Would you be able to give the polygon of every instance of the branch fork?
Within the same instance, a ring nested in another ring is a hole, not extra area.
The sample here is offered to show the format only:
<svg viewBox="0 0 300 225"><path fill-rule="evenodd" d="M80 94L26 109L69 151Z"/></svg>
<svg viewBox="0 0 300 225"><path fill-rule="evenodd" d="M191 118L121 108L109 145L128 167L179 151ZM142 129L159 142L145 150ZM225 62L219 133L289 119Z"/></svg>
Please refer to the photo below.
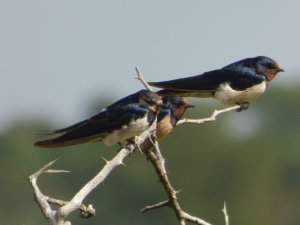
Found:
<svg viewBox="0 0 300 225"><path fill-rule="evenodd" d="M43 214L51 225L71 225L71 222L67 220L68 215L74 211L79 210L82 217L89 218L95 215L95 209L90 205L87 206L83 204L84 199L100 184L104 181L111 172L117 167L124 164L123 162L125 158L129 156L137 146L140 151L146 155L151 162L168 196L168 200L163 201L156 204L144 207L141 211L142 213L167 206L172 208L177 218L181 225L185 225L188 222L203 225L211 225L211 224L202 219L191 215L182 210L177 198L177 194L181 191L176 191L172 186L167 174L165 166L165 161L161 153L158 143L155 138L156 121L150 128L135 139L135 143L122 148L116 155L114 158L109 161L105 159L105 165L97 174L76 193L70 201L65 201L49 197L43 194L38 186L37 181L40 175L47 173L65 173L70 171L60 170L54 170L49 168L58 160L53 160L28 177L33 189L35 199ZM183 119L178 121L177 125L192 123L197 124L201 124L207 122L216 121L217 116L223 113L239 109L239 106L235 106L215 111L210 117L202 119ZM151 88L144 78L138 67L136 67L137 79L144 85L146 89L151 90ZM229 221L225 202L223 210L225 221L225 225L229 225ZM51 204L59 206L58 209L52 209Z"/></svg>

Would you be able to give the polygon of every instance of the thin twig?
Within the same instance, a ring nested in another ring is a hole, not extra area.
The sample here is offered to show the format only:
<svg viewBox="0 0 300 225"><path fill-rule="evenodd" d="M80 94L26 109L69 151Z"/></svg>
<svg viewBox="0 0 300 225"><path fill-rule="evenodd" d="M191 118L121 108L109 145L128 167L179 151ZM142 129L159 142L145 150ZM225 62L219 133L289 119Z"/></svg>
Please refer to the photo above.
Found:
<svg viewBox="0 0 300 225"><path fill-rule="evenodd" d="M143 74L140 72L142 71L140 71L138 66L135 67L135 68L137 75L137 79L144 85L147 90L152 91L151 87L150 86L144 78Z"/></svg>
<svg viewBox="0 0 300 225"><path fill-rule="evenodd" d="M192 223L199 224L207 225L211 225L211 224L205 221L200 218L187 214L189 213L183 212L183 215L182 216L184 220Z"/></svg>
<svg viewBox="0 0 300 225"><path fill-rule="evenodd" d="M225 225L229 225L229 218L226 205L226 203L224 200L224 206L222 210L222 211L224 215Z"/></svg>
<svg viewBox="0 0 300 225"><path fill-rule="evenodd" d="M211 116L207 118L199 119L187 119L185 118L178 121L176 125L189 124L187 123L199 124L199 125L204 123L206 122L210 122L215 121L217 120L217 116L223 113L239 109L241 107L237 105L235 106L233 106L219 110L215 110Z"/></svg>
<svg viewBox="0 0 300 225"><path fill-rule="evenodd" d="M88 218L92 217L96 215L96 211L95 210L92 206L92 205L87 206L83 204L82 203L78 209L80 210L80 216L83 218ZM55 205L62 206L66 205L69 202L67 201L66 201L45 196L45 197L47 200L47 202Z"/></svg>
<svg viewBox="0 0 300 225"><path fill-rule="evenodd" d="M146 206L139 211L142 213L144 213L151 210L156 209L167 206L170 206L170 202L169 200L165 200L167 201L163 201L149 206Z"/></svg>
<svg viewBox="0 0 300 225"><path fill-rule="evenodd" d="M72 173L70 171L64 170L58 170L48 169L43 172L45 173L50 173L48 174L53 173Z"/></svg>

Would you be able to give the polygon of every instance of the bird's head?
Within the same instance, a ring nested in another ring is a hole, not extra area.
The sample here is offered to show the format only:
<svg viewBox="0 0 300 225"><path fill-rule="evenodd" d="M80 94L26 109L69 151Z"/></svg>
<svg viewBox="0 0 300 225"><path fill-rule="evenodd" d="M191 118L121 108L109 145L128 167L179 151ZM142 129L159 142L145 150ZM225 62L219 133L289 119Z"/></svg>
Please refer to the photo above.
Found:
<svg viewBox="0 0 300 225"><path fill-rule="evenodd" d="M259 74L263 74L266 77L267 81L271 81L279 72L284 72L284 70L283 69L279 67L278 63L274 60L265 56L259 56L253 59L255 59L255 68Z"/></svg>
<svg viewBox="0 0 300 225"><path fill-rule="evenodd" d="M163 103L161 97L157 94L154 92L147 90L144 90L140 91L139 101L140 103L141 104L148 108L152 111L154 112L158 112Z"/></svg>
<svg viewBox="0 0 300 225"><path fill-rule="evenodd" d="M164 107L168 107L170 109L171 113L171 115L175 117L175 124L172 125L174 125L176 124L178 120L180 120L188 108L195 107L194 105L189 104L186 100L186 99L176 96L164 96L162 99Z"/></svg>

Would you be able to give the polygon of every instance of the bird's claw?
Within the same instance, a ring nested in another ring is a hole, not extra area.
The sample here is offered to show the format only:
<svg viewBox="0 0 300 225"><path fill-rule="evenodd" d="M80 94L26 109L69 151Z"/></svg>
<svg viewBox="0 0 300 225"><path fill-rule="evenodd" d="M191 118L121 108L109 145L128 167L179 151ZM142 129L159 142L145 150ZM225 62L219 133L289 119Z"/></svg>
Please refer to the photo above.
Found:
<svg viewBox="0 0 300 225"><path fill-rule="evenodd" d="M236 108L236 112L240 112L244 110L247 110L249 107L249 103L243 103L238 105L240 106L237 110Z"/></svg>
<svg viewBox="0 0 300 225"><path fill-rule="evenodd" d="M130 154L133 154L135 149L137 149L141 152L143 153L143 151L141 149L141 143L140 143L141 141L139 137L140 136L134 136L136 137L126 140L126 143L120 143L120 142L118 143L120 147L120 149L124 148L129 151L130 151Z"/></svg>
<svg viewBox="0 0 300 225"><path fill-rule="evenodd" d="M134 141L128 140L127 139L127 143L124 143L118 142L118 144L120 147L120 149L118 149L118 153L121 149L125 149L131 152L129 153L132 154L133 154L134 151L136 147L135 147L136 145ZM133 148L129 145L134 145L134 148Z"/></svg>

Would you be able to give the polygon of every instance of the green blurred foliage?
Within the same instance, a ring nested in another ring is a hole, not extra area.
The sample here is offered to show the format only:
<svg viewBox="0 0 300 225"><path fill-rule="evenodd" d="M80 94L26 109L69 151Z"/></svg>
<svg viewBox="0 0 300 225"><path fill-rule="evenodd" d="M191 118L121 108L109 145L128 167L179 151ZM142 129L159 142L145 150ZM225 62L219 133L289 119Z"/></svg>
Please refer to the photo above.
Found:
<svg viewBox="0 0 300 225"><path fill-rule="evenodd" d="M223 224L224 219L221 210L224 200L227 203L231 224L255 225L300 225L300 219L300 118L300 87L280 89L272 86L265 95L251 104L248 110L240 113L232 112L221 115L216 122L199 125L183 125L178 127L161 142L161 148L166 160L166 165L175 188L180 189L179 200L185 210L214 224ZM18 121L0 135L1 159L0 224L47 224L33 198L33 194L27 178L32 173L48 162L60 156L60 160L52 168L71 170L71 174L48 174L40 177L39 184L43 192L50 196L67 200L82 186L100 170L104 163L101 156L110 160L116 153L118 147L107 147L102 143L85 144L66 148L48 149L35 148L32 144L36 138L35 131L49 129L50 125L43 122L29 123L25 121ZM139 151L125 160L126 167L118 167L84 202L93 205L97 211L97 216L88 220L79 218L77 213L72 214L69 219L75 224L126 224L179 224L169 207L143 214L138 211L146 205L165 200L166 196L151 165ZM222 108L213 100L197 100L192 100L198 107L189 111L185 116L189 118L201 118L209 116L215 107Z"/></svg>

